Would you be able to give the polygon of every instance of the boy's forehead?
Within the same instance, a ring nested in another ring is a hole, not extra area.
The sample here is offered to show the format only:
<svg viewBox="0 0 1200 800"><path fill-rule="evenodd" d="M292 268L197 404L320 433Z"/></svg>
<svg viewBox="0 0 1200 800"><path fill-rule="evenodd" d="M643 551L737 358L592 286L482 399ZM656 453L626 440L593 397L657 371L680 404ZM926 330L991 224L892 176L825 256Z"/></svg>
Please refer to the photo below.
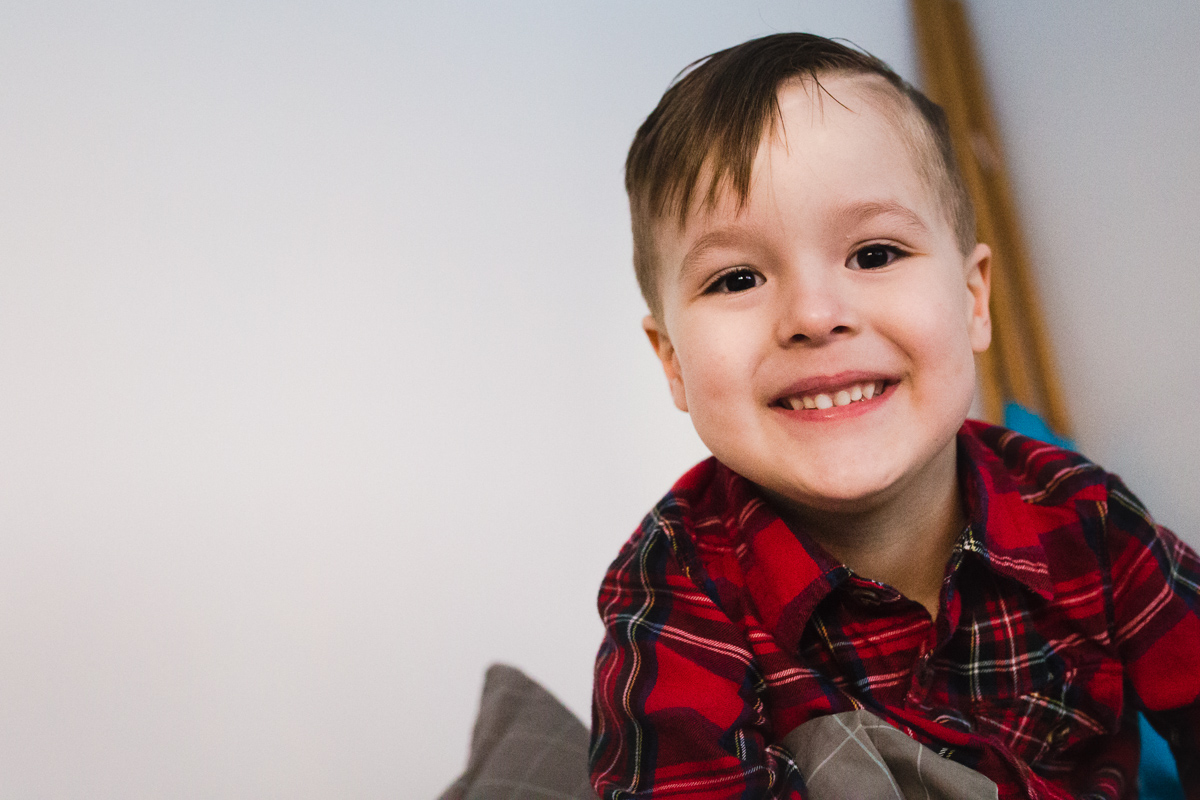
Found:
<svg viewBox="0 0 1200 800"><path fill-rule="evenodd" d="M749 214L751 205L758 213L768 208L781 215L789 210L779 204L789 190L802 189L820 200L824 213L845 220L886 212L907 222L932 226L939 215L933 184L923 167L924 145L906 103L881 77L835 74L819 76L819 85L811 79L794 79L781 86L777 94L780 116L764 133L752 165L750 192L743 203L727 180L718 185L711 200L698 192L685 219L660 217L655 224L658 241L670 251L702 237L706 242L731 243L736 231L749 238L763 223L762 214ZM697 183L705 187L711 184L712 166L706 165Z"/></svg>
<svg viewBox="0 0 1200 800"><path fill-rule="evenodd" d="M782 153L787 157L822 159L841 157L852 158L865 165L877 164L881 159L905 168L894 174L907 179L922 179L932 142L915 108L882 78L872 75L834 73L817 79L794 79L783 84L777 92L779 115L760 141L754 164L754 174L770 174L770 162ZM853 145L872 140L874 148L856 150ZM906 156L897 162L897 150Z"/></svg>

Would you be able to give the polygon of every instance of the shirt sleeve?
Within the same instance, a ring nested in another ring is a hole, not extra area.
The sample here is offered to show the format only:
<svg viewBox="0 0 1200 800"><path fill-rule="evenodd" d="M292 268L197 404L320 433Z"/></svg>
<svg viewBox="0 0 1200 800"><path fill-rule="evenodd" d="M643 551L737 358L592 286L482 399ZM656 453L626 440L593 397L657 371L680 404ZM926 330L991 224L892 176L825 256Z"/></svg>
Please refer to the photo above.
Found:
<svg viewBox="0 0 1200 800"><path fill-rule="evenodd" d="M630 542L609 571L601 588L599 605L606 632L596 663L590 765L593 785L603 799L684 797L706 800L721 798L804 798L803 778L784 749L766 745L761 678L739 629L679 564L668 538L652 528Z"/></svg>
<svg viewBox="0 0 1200 800"><path fill-rule="evenodd" d="M1200 799L1200 561L1195 552L1170 531L1155 524L1143 506L1115 477L1109 483L1108 540L1113 580L1114 643L1120 652L1137 705L1156 730L1170 743L1187 798Z"/></svg>

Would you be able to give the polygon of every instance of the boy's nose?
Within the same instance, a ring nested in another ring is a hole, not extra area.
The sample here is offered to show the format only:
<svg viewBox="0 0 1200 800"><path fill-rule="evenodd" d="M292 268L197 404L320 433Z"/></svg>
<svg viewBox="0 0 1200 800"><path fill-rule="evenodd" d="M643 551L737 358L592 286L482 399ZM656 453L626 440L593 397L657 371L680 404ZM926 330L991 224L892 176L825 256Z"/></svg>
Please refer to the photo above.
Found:
<svg viewBox="0 0 1200 800"><path fill-rule="evenodd" d="M791 344L806 343L818 344L834 338L853 334L858 328L857 315L854 311L852 299L836 279L809 279L797 281L784 293L779 332L781 343Z"/></svg>

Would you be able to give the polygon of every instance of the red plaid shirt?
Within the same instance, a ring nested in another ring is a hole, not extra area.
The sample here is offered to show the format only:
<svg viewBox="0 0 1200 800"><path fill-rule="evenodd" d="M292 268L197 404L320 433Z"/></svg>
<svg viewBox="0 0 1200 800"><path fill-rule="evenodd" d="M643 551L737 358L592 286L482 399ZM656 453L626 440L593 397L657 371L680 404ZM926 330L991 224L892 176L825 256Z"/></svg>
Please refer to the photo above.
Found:
<svg viewBox="0 0 1200 800"><path fill-rule="evenodd" d="M816 716L866 708L942 755L978 770L999 784L1001 798L1135 797L1139 746L1136 713L1142 710L1173 747L1188 798L1200 798L1200 562L1194 552L1154 522L1121 482L1076 454L969 420L959 434L959 472L969 520L948 562L937 619L890 587L855 575L803 533L789 529L745 480L711 458L686 473L622 549L601 587L599 606L607 630L596 665L591 762L593 783L603 797L804 798L804 779L778 741L793 728Z"/></svg>

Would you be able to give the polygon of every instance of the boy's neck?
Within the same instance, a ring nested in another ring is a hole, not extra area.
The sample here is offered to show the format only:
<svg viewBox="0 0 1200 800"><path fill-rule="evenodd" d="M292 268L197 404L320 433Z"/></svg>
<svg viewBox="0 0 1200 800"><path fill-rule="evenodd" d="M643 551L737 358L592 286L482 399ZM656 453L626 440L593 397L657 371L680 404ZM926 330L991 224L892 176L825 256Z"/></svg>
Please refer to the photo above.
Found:
<svg viewBox="0 0 1200 800"><path fill-rule="evenodd" d="M947 450L903 486L894 487L893 497L866 509L848 512L816 510L785 501L774 503L782 519L790 526L802 529L856 574L892 586L908 598L924 606L936 620L945 568L954 546L966 523L957 473L956 446L952 441Z"/></svg>

